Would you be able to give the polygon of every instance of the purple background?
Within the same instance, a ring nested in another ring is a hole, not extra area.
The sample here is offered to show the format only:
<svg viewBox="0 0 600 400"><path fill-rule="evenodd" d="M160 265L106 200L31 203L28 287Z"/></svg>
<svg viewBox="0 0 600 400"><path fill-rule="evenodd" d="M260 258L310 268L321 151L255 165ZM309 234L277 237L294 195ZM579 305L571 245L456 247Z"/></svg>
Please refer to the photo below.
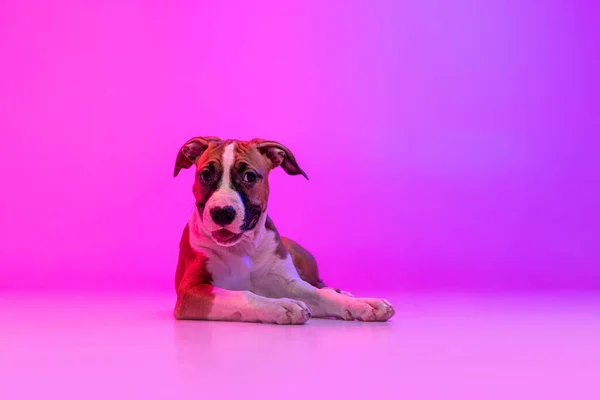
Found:
<svg viewBox="0 0 600 400"><path fill-rule="evenodd" d="M600 78L598 6L592 1L428 1L200 2L102 1L12 1L0 4L0 288L172 289L180 234L193 206L191 171L171 178L176 151L190 136L205 135L247 139L258 136L280 141L292 149L311 181L273 171L270 212L280 231L306 245L318 258L326 282L349 289L366 288L413 290L482 290L600 289L599 213Z"/></svg>

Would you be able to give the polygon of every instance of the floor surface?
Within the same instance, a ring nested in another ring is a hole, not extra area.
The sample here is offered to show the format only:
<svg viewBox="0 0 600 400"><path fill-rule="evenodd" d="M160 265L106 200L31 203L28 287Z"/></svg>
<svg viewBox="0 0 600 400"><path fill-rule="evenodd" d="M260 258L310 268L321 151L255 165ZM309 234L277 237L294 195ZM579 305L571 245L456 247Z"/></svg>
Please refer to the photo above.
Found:
<svg viewBox="0 0 600 400"><path fill-rule="evenodd" d="M0 399L193 399L216 398L309 399L600 399L600 297L582 296L486 296L386 296L395 303L396 315L389 323L365 323L313 319L305 326L281 326L228 322L174 321L171 316L172 295L81 294L33 293L0 293Z"/></svg>

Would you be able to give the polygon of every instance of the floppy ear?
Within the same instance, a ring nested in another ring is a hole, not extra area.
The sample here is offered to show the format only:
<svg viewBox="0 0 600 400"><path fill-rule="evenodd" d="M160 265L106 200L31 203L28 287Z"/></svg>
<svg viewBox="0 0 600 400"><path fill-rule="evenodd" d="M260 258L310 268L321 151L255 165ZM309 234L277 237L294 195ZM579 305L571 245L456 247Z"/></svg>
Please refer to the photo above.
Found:
<svg viewBox="0 0 600 400"><path fill-rule="evenodd" d="M192 166L206 149L211 142L220 142L221 139L214 137L196 137L187 141L180 149L177 156L174 171L174 177L176 177L182 168L186 169Z"/></svg>
<svg viewBox="0 0 600 400"><path fill-rule="evenodd" d="M303 175L308 181L308 176L299 166L292 152L280 143L272 141L267 141L260 139L255 139L254 141L259 152L269 158L273 166L274 167L281 166L288 175Z"/></svg>

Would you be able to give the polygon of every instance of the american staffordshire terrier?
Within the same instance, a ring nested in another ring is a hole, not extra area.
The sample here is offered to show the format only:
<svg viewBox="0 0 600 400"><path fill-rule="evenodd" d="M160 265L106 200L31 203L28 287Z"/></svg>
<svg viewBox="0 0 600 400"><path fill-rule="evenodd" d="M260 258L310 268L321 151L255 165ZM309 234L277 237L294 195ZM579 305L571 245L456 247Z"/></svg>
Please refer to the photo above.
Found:
<svg viewBox="0 0 600 400"><path fill-rule="evenodd" d="M196 167L193 188L196 206L183 232L175 281L177 297L174 313L176 319L239 321L284 324L303 324L311 317L333 317L346 320L375 321L386 321L394 315L394 309L387 300L372 298L357 298L348 293L327 287L319 277L316 261L310 253L293 240L280 236L273 222L266 213L269 191L268 177L271 170L280 166L288 175L301 175L308 179L289 149L277 142L258 139L248 141L224 140L214 137L197 137L191 139L182 146L176 158L174 177L184 168Z"/></svg>

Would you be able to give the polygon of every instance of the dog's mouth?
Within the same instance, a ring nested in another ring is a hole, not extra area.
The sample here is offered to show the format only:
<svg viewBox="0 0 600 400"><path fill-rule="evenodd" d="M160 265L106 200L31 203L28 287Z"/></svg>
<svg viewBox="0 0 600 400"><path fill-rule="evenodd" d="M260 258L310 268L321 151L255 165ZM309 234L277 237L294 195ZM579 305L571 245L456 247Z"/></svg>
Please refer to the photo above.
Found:
<svg viewBox="0 0 600 400"><path fill-rule="evenodd" d="M231 245L236 243L241 237L243 233L235 233L223 228L212 232L212 237L215 242L220 245Z"/></svg>

